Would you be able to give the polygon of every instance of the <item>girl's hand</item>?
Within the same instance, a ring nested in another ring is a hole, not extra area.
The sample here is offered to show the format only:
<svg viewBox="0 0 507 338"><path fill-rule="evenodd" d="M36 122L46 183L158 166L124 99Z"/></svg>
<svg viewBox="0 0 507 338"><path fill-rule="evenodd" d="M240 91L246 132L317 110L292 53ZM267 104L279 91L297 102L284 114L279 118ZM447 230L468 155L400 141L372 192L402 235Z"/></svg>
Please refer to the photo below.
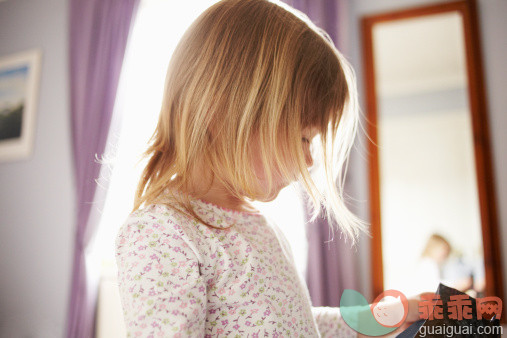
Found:
<svg viewBox="0 0 507 338"><path fill-rule="evenodd" d="M425 292L418 295L412 297L408 299L408 312L407 317L405 323L407 323L411 324L416 321L420 319L419 308L419 302L423 300L422 297L427 298L431 297L431 299L435 299L437 295L433 292ZM436 301L432 302L435 303Z"/></svg>
<svg viewBox="0 0 507 338"><path fill-rule="evenodd" d="M422 297L427 297L432 299L436 298L436 294L432 292L425 292L407 299L408 301L408 313L405 321L400 327L393 331L385 335L379 336L377 337L381 337L388 338L395 337L399 334L404 331L415 322L420 319L419 308L419 302L423 300ZM370 336L363 335L358 333L357 338L365 338Z"/></svg>
<svg viewBox="0 0 507 338"><path fill-rule="evenodd" d="M432 292L425 292L407 299L408 301L408 313L406 319L402 325L394 331L388 334L380 337L395 337L399 334L404 331L415 322L420 319L419 306L419 302L423 300L423 296L426 299L430 297L432 299L436 298L436 294Z"/></svg>

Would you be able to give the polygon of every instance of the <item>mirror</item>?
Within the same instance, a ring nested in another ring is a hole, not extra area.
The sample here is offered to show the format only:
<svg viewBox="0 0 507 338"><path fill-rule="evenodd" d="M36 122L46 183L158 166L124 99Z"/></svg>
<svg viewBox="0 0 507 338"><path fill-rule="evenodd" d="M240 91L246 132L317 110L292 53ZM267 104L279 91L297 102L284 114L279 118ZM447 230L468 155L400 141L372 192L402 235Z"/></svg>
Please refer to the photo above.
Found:
<svg viewBox="0 0 507 338"><path fill-rule="evenodd" d="M496 296L503 298L500 256L487 123L487 117L474 1L459 1L365 17L362 21L367 98L367 120L370 143L370 200L371 204L373 295L388 289L398 289L408 296L427 291L436 291L439 282L463 291L475 297Z"/></svg>

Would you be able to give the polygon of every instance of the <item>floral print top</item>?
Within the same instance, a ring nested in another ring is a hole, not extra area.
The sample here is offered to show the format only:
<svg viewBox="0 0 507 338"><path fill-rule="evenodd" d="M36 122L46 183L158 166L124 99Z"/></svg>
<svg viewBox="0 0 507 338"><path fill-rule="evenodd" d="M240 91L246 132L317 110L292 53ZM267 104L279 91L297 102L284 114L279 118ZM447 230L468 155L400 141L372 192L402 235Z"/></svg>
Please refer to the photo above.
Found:
<svg viewBox="0 0 507 338"><path fill-rule="evenodd" d="M116 253L119 287L128 337L213 337L217 336L248 337L356 337L356 333L341 318L339 308L312 307L307 289L296 270L290 247L279 229L263 215L226 209L201 200L193 200L193 208L205 220L218 228L212 228L189 218L162 204L154 204L133 212L120 229L116 241Z"/></svg>

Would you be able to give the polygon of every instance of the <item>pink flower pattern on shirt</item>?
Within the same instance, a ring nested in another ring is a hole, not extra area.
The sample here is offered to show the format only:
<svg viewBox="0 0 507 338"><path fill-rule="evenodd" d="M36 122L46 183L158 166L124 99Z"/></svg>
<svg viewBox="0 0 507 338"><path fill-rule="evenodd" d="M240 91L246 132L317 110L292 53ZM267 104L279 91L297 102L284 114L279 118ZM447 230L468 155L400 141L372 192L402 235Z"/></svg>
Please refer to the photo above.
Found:
<svg viewBox="0 0 507 338"><path fill-rule="evenodd" d="M195 211L207 221L220 228L214 229L189 218L162 204L151 205L132 213L120 229L116 242L116 251L119 286L128 337L212 337L219 336L242 337L356 337L356 333L342 319L338 308L312 307L307 289L296 270L290 247L279 229L263 215L229 210L197 199L193 204Z"/></svg>

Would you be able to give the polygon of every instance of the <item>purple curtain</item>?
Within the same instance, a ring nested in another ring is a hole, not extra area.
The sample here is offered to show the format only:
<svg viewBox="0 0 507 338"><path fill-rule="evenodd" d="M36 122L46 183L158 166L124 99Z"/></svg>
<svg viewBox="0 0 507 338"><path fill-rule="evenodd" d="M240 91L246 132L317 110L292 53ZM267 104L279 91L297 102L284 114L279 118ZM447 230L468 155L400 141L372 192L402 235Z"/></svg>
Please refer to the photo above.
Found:
<svg viewBox="0 0 507 338"><path fill-rule="evenodd" d="M306 278L312 301L313 306L338 306L343 290L349 288L359 290L358 280L358 270L354 250L340 238L340 234L336 231L334 240L330 241L329 225L326 219L319 217L313 222L309 222L310 214L304 203L307 227L308 249L308 258ZM343 53L346 47L347 1L339 0L283 0L288 4L308 15L315 24L327 32L339 50Z"/></svg>
<svg viewBox="0 0 507 338"><path fill-rule="evenodd" d="M71 291L66 333L66 337L79 338L94 337L94 324L97 289L97 282L86 268L85 252L88 243L97 226L96 222L90 222L90 214L96 190L96 183L100 170L100 165L96 160L96 155L100 156L104 151L110 126L115 98L128 37L139 0L70 0L70 82L72 137L77 200L77 214Z"/></svg>

